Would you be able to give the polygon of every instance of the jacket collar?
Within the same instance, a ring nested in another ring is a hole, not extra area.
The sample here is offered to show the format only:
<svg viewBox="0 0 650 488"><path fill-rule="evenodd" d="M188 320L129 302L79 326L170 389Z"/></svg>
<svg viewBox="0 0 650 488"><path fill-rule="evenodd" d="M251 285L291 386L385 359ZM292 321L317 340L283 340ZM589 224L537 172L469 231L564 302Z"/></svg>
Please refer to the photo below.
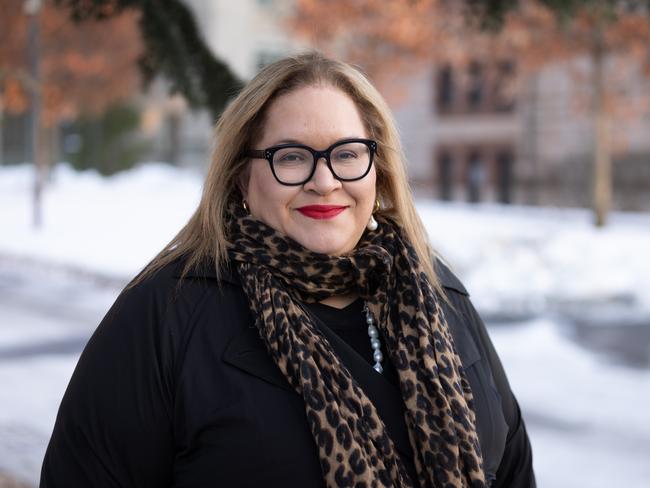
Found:
<svg viewBox="0 0 650 488"><path fill-rule="evenodd" d="M449 265L445 263L439 258L437 258L434 265L436 273L443 287L460 293L469 296L469 293L461 282L450 269ZM217 279L217 275L216 270L212 262L206 262L189 271L184 278ZM239 276L230 263L225 266L220 274L219 279L228 283L239 285L241 284ZM182 271L182 262L177 262L174 277L180 278Z"/></svg>

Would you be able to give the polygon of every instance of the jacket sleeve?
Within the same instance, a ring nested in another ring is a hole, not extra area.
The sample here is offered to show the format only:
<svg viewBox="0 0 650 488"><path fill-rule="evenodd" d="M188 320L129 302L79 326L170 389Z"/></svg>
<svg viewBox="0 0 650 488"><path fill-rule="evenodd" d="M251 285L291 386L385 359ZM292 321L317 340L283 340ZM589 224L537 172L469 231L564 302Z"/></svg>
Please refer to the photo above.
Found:
<svg viewBox="0 0 650 488"><path fill-rule="evenodd" d="M496 478L491 488L532 488L536 486L532 462L532 450L518 403L512 392L500 360L489 336L483 321L467 296L466 298L471 316L471 322L474 326L480 347L487 358L497 390L501 395L503 415L509 427L503 456L496 474Z"/></svg>
<svg viewBox="0 0 650 488"><path fill-rule="evenodd" d="M163 325L167 300L164 292L144 283L122 293L95 331L81 355L61 403L51 438L43 461L40 486L44 488L73 487L158 487L171 485L174 453L172 439L172 342Z"/></svg>

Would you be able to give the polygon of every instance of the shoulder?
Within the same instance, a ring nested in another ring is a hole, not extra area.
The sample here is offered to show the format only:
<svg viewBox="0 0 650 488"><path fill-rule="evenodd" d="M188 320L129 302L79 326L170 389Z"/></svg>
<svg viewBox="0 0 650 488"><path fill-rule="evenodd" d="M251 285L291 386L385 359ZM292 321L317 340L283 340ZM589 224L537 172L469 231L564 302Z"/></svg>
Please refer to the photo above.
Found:
<svg viewBox="0 0 650 488"><path fill-rule="evenodd" d="M173 263L160 269L140 282L123 290L95 330L85 347L79 362L77 376L91 375L100 370L104 378L110 376L117 382L127 383L137 380L149 384L153 381L166 386L167 398L171 398L191 346L208 340L217 347L225 347L237 330L250 321L248 309L241 287L209 276L186 276L181 279L178 263ZM138 371L144 378L129 378L128 371L134 376Z"/></svg>
<svg viewBox="0 0 650 488"><path fill-rule="evenodd" d="M479 360L481 356L478 344L479 338L479 330L483 325L479 315L474 308L467 290L461 281L452 270L451 266L438 257L434 262L434 268L437 276L445 292L447 301L441 299L440 303L447 323L454 339L455 344L463 363L467 367Z"/></svg>
<svg viewBox="0 0 650 488"><path fill-rule="evenodd" d="M184 261L178 260L164 266L142 280L132 285L128 285L120 294L100 325L100 328L127 329L130 334L145 335L152 334L161 338L167 335L173 336L175 345L183 342L183 337L190 333L192 328L208 315L220 317L235 305L241 303L242 291L236 279L230 271L217 277L216 272L208 266L198 268L183 275Z"/></svg>
<svg viewBox="0 0 650 488"><path fill-rule="evenodd" d="M449 264L443 261L439 256L434 261L434 270L436 275L440 281L441 284L446 290L455 292L465 296L469 296L469 293L460 280L453 272Z"/></svg>
<svg viewBox="0 0 650 488"><path fill-rule="evenodd" d="M164 309L171 305L186 303L196 304L201 301L204 296L210 294L221 295L233 293L240 287L237 275L229 267L217 276L216 270L208 263L192 268L189 272L184 272L185 263L184 259L178 259L162 267L142 280L133 285L127 285L117 300L132 304L149 305L155 308Z"/></svg>

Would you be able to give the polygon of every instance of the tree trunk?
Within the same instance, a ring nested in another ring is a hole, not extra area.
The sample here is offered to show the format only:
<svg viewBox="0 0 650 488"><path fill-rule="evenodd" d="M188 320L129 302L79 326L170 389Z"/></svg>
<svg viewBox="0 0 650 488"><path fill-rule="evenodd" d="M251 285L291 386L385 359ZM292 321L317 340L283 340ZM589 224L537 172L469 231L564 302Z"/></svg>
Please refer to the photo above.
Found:
<svg viewBox="0 0 650 488"><path fill-rule="evenodd" d="M4 112L3 108L2 99L0 95L0 166L3 166L4 162L4 117Z"/></svg>
<svg viewBox="0 0 650 488"><path fill-rule="evenodd" d="M539 147L538 143L539 133L539 74L533 73L528 80L528 97L530 105L526 119L526 144L529 167L528 178L529 183L528 188L528 203L534 205L539 205L541 201L541 185L542 173L540 167Z"/></svg>
<svg viewBox="0 0 650 488"><path fill-rule="evenodd" d="M601 28L598 28L592 53L594 97L593 101L594 109L594 158L593 181L593 207L596 226L601 227L606 224L607 216L611 206L612 194L612 165L610 149L610 129L607 111L605 105L605 47Z"/></svg>
<svg viewBox="0 0 650 488"><path fill-rule="evenodd" d="M32 84L31 91L31 104L29 116L30 150L31 161L34 166L33 199L33 226L39 229L42 225L42 197L44 182L44 171L41 154L39 148L42 141L40 136L41 120L41 91L40 68L40 2L34 1L31 6L33 10L29 12L28 53L28 65Z"/></svg>
<svg viewBox="0 0 650 488"><path fill-rule="evenodd" d="M41 118L41 123L39 135L38 157L37 161L43 173L43 179L45 183L49 182L54 161L55 161L55 143L54 138L56 131L56 126L47 126Z"/></svg>
<svg viewBox="0 0 650 488"><path fill-rule="evenodd" d="M48 149L47 159L48 173L48 180L53 168L61 161L60 132L60 128L58 123L54 122L53 124L47 127Z"/></svg>

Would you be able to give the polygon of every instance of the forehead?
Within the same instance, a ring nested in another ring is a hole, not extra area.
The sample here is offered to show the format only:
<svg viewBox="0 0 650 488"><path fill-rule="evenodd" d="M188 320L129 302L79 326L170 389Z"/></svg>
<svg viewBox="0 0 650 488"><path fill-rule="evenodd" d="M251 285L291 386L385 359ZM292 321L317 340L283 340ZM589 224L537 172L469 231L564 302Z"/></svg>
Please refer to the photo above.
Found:
<svg viewBox="0 0 650 488"><path fill-rule="evenodd" d="M262 129L261 144L276 144L287 140L297 141L307 144L328 145L339 139L354 137L368 137L358 108L350 96L341 90L330 86L309 86L302 87L280 96L272 102L267 111Z"/></svg>

